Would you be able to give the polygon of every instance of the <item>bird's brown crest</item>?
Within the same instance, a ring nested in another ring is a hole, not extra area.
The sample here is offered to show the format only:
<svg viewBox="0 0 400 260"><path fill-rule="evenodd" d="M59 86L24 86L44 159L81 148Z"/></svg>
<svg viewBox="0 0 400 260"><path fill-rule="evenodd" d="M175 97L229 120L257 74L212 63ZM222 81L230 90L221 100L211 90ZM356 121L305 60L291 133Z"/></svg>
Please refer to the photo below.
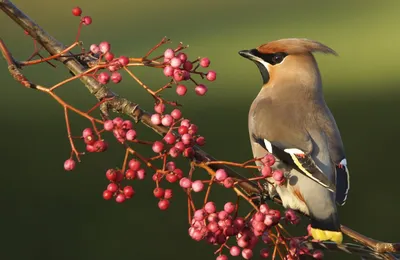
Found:
<svg viewBox="0 0 400 260"><path fill-rule="evenodd" d="M288 54L298 54L305 53L320 52L328 54L332 54L336 56L338 55L334 50L323 44L319 42L307 39L295 38L290 38L286 39L282 39L266 43L258 47L257 50L262 53L268 54L271 53L284 52Z"/></svg>

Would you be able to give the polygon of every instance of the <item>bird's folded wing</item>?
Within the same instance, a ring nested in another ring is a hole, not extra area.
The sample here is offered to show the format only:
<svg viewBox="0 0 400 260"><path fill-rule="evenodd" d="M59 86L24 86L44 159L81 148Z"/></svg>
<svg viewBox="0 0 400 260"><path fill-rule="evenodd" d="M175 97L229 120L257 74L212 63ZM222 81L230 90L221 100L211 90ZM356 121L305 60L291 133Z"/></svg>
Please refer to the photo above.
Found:
<svg viewBox="0 0 400 260"><path fill-rule="evenodd" d="M274 155L280 160L293 167L297 168L297 170L321 185L332 191L335 191L335 185L330 181L328 177L317 165L313 157L313 144L312 139L309 133L304 127L304 114L300 110L288 105L283 106L280 102L275 102L268 98L264 98L259 100L254 104L253 109L249 116L249 126L253 140L259 144L265 149Z"/></svg>

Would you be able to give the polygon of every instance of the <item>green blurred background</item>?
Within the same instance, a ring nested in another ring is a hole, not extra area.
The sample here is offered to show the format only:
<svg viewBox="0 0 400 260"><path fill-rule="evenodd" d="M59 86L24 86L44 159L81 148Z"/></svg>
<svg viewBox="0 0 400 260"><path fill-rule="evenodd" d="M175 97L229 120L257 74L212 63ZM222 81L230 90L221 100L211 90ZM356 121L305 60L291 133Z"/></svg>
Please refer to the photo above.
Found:
<svg viewBox="0 0 400 260"><path fill-rule="evenodd" d="M132 1L125 0L69 1L19 0L13 2L55 37L66 44L73 41L79 19L71 15L71 8L77 5L82 7L84 14L93 16L93 25L83 28L82 39L86 45L106 40L111 42L114 53L118 55L141 56L164 36L170 37L175 45L180 41L191 46L187 53L192 56L208 56L218 74L218 80L209 85L209 94L201 98L191 94L180 99L185 115L199 125L201 133L207 137L206 150L218 158L241 162L251 157L247 128L247 114L250 103L259 91L261 78L255 65L237 55L239 50L253 47L272 40L289 37L305 37L323 42L338 52L340 57L317 55L324 82L326 99L337 120L345 145L351 173L352 184L348 202L340 211L342 223L376 239L391 241L400 241L398 222L400 217L398 183L400 179L397 166L400 141L398 136L400 100L399 82L400 32L399 1L350 1L346 0L328 1L239 1L213 0L191 1L172 0ZM74 172L63 172L63 162L70 155L62 108L45 94L23 88L8 75L6 63L1 58L0 73L2 93L0 100L1 143L2 149L0 178L2 203L0 218L1 238L0 259L205 259L214 259L212 247L192 241L188 236L184 195L178 193L167 212L159 212L156 201L152 196L153 185L149 179L141 184L133 184L138 193L135 198L122 205L103 200L101 194L107 183L104 176L105 169L121 165L124 150L114 142L107 153L87 156ZM32 42L7 16L0 13L0 35L17 59L25 59L32 52ZM64 68L54 69L45 64L24 70L32 82L49 86L69 76ZM84 109L96 103L80 83L75 82L66 86L58 92L71 103ZM113 88L117 93L135 100L148 110L152 107L151 98L139 87L126 78ZM144 82L156 88L165 82L161 70L136 69ZM89 123L77 117L72 117L73 132L77 134ZM147 140L156 138L155 134L140 128L140 137ZM356 259L347 255L329 254L328 259ZM177 98L171 90L167 97Z"/></svg>

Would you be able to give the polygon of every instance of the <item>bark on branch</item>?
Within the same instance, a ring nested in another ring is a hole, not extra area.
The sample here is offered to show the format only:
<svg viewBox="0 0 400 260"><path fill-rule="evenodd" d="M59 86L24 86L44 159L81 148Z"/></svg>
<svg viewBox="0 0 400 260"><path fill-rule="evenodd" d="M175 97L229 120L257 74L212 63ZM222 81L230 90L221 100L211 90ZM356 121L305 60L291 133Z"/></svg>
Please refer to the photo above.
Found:
<svg viewBox="0 0 400 260"><path fill-rule="evenodd" d="M105 86L101 84L92 77L83 76L79 78L92 95L99 101L106 99L100 108L103 115L108 115L108 111L111 111L127 115L137 122L142 123L157 133L163 135L167 133L168 128L161 126L152 124L149 113L142 109L138 104L118 95ZM362 245L349 244L335 245L337 244L326 242L308 242L307 245L310 248L344 252L361 256L366 259L397 259L395 253L400 251L400 243L388 243L375 240L367 237L343 225L341 227L343 233ZM5 0L0 0L0 9L6 14L23 29L27 31L50 55L55 55L64 51L66 46L54 38L14 5L11 1ZM19 66L5 46L4 42L0 38L0 49L8 64L9 71L14 78L26 87L35 88L35 85L27 80L19 70ZM58 59L72 74L77 75L84 73L89 67L87 61L77 58L71 52L67 52L69 57L59 57ZM250 182L240 182L241 187L248 195L255 194L263 194L265 191L260 190L258 186ZM216 161L216 159L195 145L195 158L199 161L205 162ZM246 179L238 173L226 166L212 164L209 166L215 170L222 167L227 171L230 176L239 180ZM282 205L281 201L275 197L274 203Z"/></svg>

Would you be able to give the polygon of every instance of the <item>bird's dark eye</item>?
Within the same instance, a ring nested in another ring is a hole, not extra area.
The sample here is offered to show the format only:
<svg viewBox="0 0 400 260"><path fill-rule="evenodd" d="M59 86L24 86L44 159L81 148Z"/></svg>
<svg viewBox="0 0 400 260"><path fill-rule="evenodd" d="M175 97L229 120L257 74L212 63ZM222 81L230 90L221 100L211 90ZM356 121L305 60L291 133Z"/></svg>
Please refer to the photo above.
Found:
<svg viewBox="0 0 400 260"><path fill-rule="evenodd" d="M271 59L272 62L270 63L273 65L281 63L286 55L283 53L277 53L273 54L273 55Z"/></svg>

